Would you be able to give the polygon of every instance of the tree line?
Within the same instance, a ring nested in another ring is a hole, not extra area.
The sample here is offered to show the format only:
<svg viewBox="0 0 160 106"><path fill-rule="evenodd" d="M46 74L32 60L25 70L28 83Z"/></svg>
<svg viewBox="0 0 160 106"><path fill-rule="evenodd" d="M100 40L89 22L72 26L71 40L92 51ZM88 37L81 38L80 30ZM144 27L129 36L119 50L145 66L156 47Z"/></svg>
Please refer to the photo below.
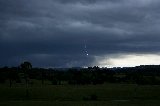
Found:
<svg viewBox="0 0 160 106"><path fill-rule="evenodd" d="M60 85L66 83L64 84L77 85L75 84L82 85L90 84L97 85L95 84L114 83L123 83L138 84L143 85L147 84L152 85L159 85L160 83L160 65L145 65L136 67L116 68L100 68L97 66L85 68L68 68L64 70L60 69L52 68L47 69L43 68L32 68L32 64L29 62L23 62L20 66L16 67L6 67L0 68L0 83L4 83L9 80L9 85L11 88L14 83L23 83L26 85L26 89L29 84L34 84L34 82L32 82L33 79L41 81L42 86L46 82L44 81L49 81L54 85Z"/></svg>

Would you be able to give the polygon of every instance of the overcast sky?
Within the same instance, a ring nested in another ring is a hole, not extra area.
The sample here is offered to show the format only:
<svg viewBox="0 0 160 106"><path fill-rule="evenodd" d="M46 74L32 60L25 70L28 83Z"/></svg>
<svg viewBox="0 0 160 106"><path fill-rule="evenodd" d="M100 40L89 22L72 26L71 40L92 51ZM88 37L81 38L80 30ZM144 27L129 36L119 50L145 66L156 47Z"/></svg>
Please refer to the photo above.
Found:
<svg viewBox="0 0 160 106"><path fill-rule="evenodd" d="M160 0L0 0L0 66L16 66L25 61L29 61L36 67L65 67L92 66L97 65L102 67L107 66L107 67L122 66L133 66L143 64L160 64Z"/></svg>

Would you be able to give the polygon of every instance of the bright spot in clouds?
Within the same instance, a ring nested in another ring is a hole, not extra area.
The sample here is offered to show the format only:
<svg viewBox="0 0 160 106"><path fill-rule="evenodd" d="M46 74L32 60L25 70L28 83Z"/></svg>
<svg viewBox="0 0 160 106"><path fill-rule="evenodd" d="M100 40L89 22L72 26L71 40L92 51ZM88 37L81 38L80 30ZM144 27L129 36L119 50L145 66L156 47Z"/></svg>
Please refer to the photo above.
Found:
<svg viewBox="0 0 160 106"><path fill-rule="evenodd" d="M101 58L98 62L99 66L102 67L130 67L142 65L159 65L160 63L160 55L156 54L131 54L125 55L127 54L121 54L123 55L116 56L112 56L103 58L103 59Z"/></svg>

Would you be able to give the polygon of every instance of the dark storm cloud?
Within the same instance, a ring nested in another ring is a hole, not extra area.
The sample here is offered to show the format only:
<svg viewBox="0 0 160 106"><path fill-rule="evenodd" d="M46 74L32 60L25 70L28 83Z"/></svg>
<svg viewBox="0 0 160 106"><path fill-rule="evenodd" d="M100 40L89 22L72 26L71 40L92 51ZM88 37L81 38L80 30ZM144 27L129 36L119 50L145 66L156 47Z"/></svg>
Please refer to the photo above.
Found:
<svg viewBox="0 0 160 106"><path fill-rule="evenodd" d="M28 60L32 62L35 66L50 67L62 67L83 66L87 66L92 65L96 56L101 56L119 53L155 53L160 52L160 42L159 44L160 36L160 14L159 16L160 8L159 9L160 3L158 0L90 0L0 0L0 58L1 58L0 62L1 66L6 65L15 65L19 64L22 60ZM87 50L90 56L86 56L85 51L85 45L87 45Z"/></svg>

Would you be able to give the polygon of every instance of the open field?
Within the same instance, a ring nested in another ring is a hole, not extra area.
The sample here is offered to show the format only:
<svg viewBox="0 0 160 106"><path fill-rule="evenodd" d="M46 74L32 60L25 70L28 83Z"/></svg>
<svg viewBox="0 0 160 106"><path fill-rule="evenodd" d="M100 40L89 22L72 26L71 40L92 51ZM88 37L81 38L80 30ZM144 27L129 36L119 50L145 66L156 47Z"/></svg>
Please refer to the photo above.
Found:
<svg viewBox="0 0 160 106"><path fill-rule="evenodd" d="M158 85L146 85L124 84L104 84L102 85L42 85L34 85L29 87L28 90L29 92L27 97L26 94L26 89L24 85L20 86L15 86L11 87L11 88L6 85L0 85L0 106L45 106L54 106L85 106L105 106L103 105L112 106L159 106L160 104L160 86Z"/></svg>
<svg viewBox="0 0 160 106"><path fill-rule="evenodd" d="M151 101L138 101L122 102L106 101L84 101L86 102L82 101L65 101L59 102L55 101L57 102L49 101L17 101L1 102L0 105L3 106L159 106L159 101L155 101L153 100Z"/></svg>

